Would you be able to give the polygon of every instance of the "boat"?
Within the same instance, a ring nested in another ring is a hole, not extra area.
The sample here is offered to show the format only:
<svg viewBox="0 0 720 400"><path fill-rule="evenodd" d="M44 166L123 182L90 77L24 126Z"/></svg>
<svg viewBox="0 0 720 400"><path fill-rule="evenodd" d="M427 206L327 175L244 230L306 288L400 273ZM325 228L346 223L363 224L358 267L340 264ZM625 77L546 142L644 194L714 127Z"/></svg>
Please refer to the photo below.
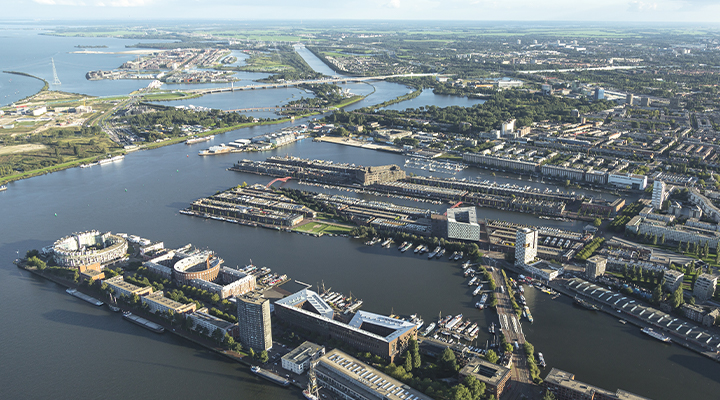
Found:
<svg viewBox="0 0 720 400"><path fill-rule="evenodd" d="M441 248L439 252L438 252L436 256L438 257L436 258L441 258L445 253L445 249L443 248Z"/></svg>
<svg viewBox="0 0 720 400"><path fill-rule="evenodd" d="M618 321L622 324L626 324L628 322L625 320L621 319Z"/></svg>
<svg viewBox="0 0 720 400"><path fill-rule="evenodd" d="M475 296L479 294L480 294L480 293L482 289L482 285L480 286L478 286L473 292L473 296Z"/></svg>
<svg viewBox="0 0 720 400"><path fill-rule="evenodd" d="M468 286L472 286L475 285L478 279L478 278L474 276L473 279L472 277L468 283Z"/></svg>
<svg viewBox="0 0 720 400"><path fill-rule="evenodd" d="M210 148L203 150L198 153L200 156L217 155L222 154L229 153L233 151L233 148L222 143L223 144L221 144L217 146L211 146Z"/></svg>
<svg viewBox="0 0 720 400"><path fill-rule="evenodd" d="M599 310L599 307L584 300L576 296L574 299L574 304L576 304L580 306L589 310L595 311Z"/></svg>
<svg viewBox="0 0 720 400"><path fill-rule="evenodd" d="M494 321L489 328L489 333L494 334L495 334L495 328L496 330L495 326Z"/></svg>
<svg viewBox="0 0 720 400"><path fill-rule="evenodd" d="M285 387L289 386L290 383L288 379L263 369L258 366L251 367L251 371L255 374L261 377L279 385Z"/></svg>
<svg viewBox="0 0 720 400"><path fill-rule="evenodd" d="M387 239L381 243L381 247L389 247L389 246L392 241L393 240L389 238Z"/></svg>
<svg viewBox="0 0 720 400"><path fill-rule="evenodd" d="M419 245L415 248L414 253L417 253L421 251L421 250L424 246L421 244Z"/></svg>
<svg viewBox="0 0 720 400"><path fill-rule="evenodd" d="M409 243L405 241L406 242L403 242L399 247L398 245L398 250L402 251L402 249Z"/></svg>
<svg viewBox="0 0 720 400"><path fill-rule="evenodd" d="M520 303L524 305L525 303L526 305L526 300L524 296L524 295L521 294L519 297L520 297Z"/></svg>
<svg viewBox="0 0 720 400"><path fill-rule="evenodd" d="M123 312L123 318L135 324L157 333L164 333L164 328L160 325L126 311L127 312Z"/></svg>
<svg viewBox="0 0 720 400"><path fill-rule="evenodd" d="M668 336L651 328L647 327L641 329L641 331L646 334L656 339L666 343L670 343L672 339Z"/></svg>
<svg viewBox="0 0 720 400"><path fill-rule="evenodd" d="M412 314L414 315L410 315L410 322L416 325L418 327L416 328L419 332L420 328L424 325L424 320L417 315L418 314Z"/></svg>
<svg viewBox="0 0 720 400"><path fill-rule="evenodd" d="M114 312L118 312L122 310L118 307L117 308L117 303L113 295L111 294L109 295L110 299L110 303L107 304L110 310Z"/></svg>
<svg viewBox="0 0 720 400"><path fill-rule="evenodd" d="M305 390L302 392L304 397L309 400L319 400L320 398L319 392L319 388L317 384L316 378L313 368L308 373L308 384Z"/></svg>
<svg viewBox="0 0 720 400"><path fill-rule="evenodd" d="M209 136L201 137L195 137L187 139L185 142L186 145L189 145L203 142L208 141L214 138L214 134Z"/></svg>
<svg viewBox="0 0 720 400"><path fill-rule="evenodd" d="M433 322L429 324L423 333L422 336L426 336L430 334L436 326L436 324L437 323Z"/></svg>
<svg viewBox="0 0 720 400"><path fill-rule="evenodd" d="M0 185L0 191L4 191L7 190L7 186L5 185Z"/></svg>
<svg viewBox="0 0 720 400"><path fill-rule="evenodd" d="M472 264L470 261L471 260L468 260L461 265L463 269L469 268Z"/></svg>
<svg viewBox="0 0 720 400"><path fill-rule="evenodd" d="M481 310L482 310L485 308L485 304L488 298L488 294L484 292L480 299L476 304L475 307Z"/></svg>
<svg viewBox="0 0 720 400"><path fill-rule="evenodd" d="M540 352L538 352L538 364L541 368L545 368L546 367L546 363L543 354Z"/></svg>
<svg viewBox="0 0 720 400"><path fill-rule="evenodd" d="M529 307L525 306L523 311L524 313L524 314L530 323L533 323L533 318L531 313Z"/></svg>
<svg viewBox="0 0 720 400"><path fill-rule="evenodd" d="M119 155L113 157L100 160L96 163L99 165L102 165L115 162L120 161L124 159L124 155Z"/></svg>
<svg viewBox="0 0 720 400"><path fill-rule="evenodd" d="M67 290L66 288L66 293L85 301L96 306L102 306L104 303L101 301L85 294L80 292L76 289L74 289L68 288Z"/></svg>
<svg viewBox="0 0 720 400"><path fill-rule="evenodd" d="M431 259L437 255L441 248L439 247L441 246L437 246L430 254L429 252L428 259Z"/></svg>

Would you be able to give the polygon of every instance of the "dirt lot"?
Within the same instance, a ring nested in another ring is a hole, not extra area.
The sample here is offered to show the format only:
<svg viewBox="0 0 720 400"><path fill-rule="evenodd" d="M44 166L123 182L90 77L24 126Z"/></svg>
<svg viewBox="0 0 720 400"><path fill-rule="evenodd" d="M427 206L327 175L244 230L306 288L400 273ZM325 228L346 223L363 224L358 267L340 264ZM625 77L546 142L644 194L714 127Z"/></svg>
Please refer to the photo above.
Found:
<svg viewBox="0 0 720 400"><path fill-rule="evenodd" d="M15 154L43 150L47 148L47 146L40 144L21 144L23 145L5 146L0 146L0 155Z"/></svg>

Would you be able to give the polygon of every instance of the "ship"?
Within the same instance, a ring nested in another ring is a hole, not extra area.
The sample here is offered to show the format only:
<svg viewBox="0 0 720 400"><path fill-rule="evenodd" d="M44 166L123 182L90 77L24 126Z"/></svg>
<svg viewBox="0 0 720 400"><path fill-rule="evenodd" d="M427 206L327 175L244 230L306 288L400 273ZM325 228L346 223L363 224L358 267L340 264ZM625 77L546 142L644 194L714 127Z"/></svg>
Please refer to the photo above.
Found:
<svg viewBox="0 0 720 400"><path fill-rule="evenodd" d="M96 163L99 165L102 165L115 162L120 161L124 159L124 155L120 155L116 156L100 160Z"/></svg>
<svg viewBox="0 0 720 400"><path fill-rule="evenodd" d="M546 367L546 363L543 354L540 352L538 352L538 364L541 368L545 368Z"/></svg>
<svg viewBox="0 0 720 400"><path fill-rule="evenodd" d="M423 333L422 336L426 336L430 334L435 328L437 323L433 322L429 324Z"/></svg>
<svg viewBox="0 0 720 400"><path fill-rule="evenodd" d="M217 146L212 146L209 148L205 150L200 151L198 154L201 156L215 155L224 154L228 153L233 152L233 148L228 146L227 147L224 143Z"/></svg>
<svg viewBox="0 0 720 400"><path fill-rule="evenodd" d="M157 333L164 333L164 328L160 325L126 311L127 312L123 312L123 318L135 324Z"/></svg>
<svg viewBox="0 0 720 400"><path fill-rule="evenodd" d="M482 285L478 286L473 292L473 296L475 296L479 294L480 294L480 293L482 289Z"/></svg>
<svg viewBox="0 0 720 400"><path fill-rule="evenodd" d="M96 306L102 306L104 303L101 301L85 294L78 291L79 290L69 288L65 290L69 294L73 296L81 299L87 302Z"/></svg>
<svg viewBox="0 0 720 400"><path fill-rule="evenodd" d="M319 390L319 386L317 384L316 377L313 369L311 368L308 373L308 384L305 390L302 392L304 397L309 400L320 400Z"/></svg>
<svg viewBox="0 0 720 400"><path fill-rule="evenodd" d="M408 321L416 325L418 327L415 329L419 330L424 324L424 320L416 314L412 314L414 315L410 315L410 320Z"/></svg>
<svg viewBox="0 0 720 400"><path fill-rule="evenodd" d="M7 186L5 185L0 185L0 191L4 191L7 190Z"/></svg>
<svg viewBox="0 0 720 400"><path fill-rule="evenodd" d="M472 286L475 285L478 279L478 278L474 276L473 279L472 277L468 283L468 286Z"/></svg>
<svg viewBox="0 0 720 400"><path fill-rule="evenodd" d="M404 242L400 245L398 246L398 250L402 251L402 249L409 243L405 241L406 242Z"/></svg>
<svg viewBox="0 0 720 400"><path fill-rule="evenodd" d="M660 332L656 331L651 328L647 327L641 329L641 331L646 334L656 339L666 343L670 343L672 339L668 336Z"/></svg>
<svg viewBox="0 0 720 400"><path fill-rule="evenodd" d="M533 323L533 318L531 313L529 307L525 306L523 310L523 312L526 317L530 323Z"/></svg>
<svg viewBox="0 0 720 400"><path fill-rule="evenodd" d="M185 143L187 145L208 141L214 138L214 134L209 136L201 137L193 137L186 140Z"/></svg>
<svg viewBox="0 0 720 400"><path fill-rule="evenodd" d="M421 244L419 245L415 248L414 253L419 253L424 246Z"/></svg>
<svg viewBox="0 0 720 400"><path fill-rule="evenodd" d="M487 300L488 296L487 293L483 293L483 294L480 299L476 304L475 307L481 310L482 310L485 308L485 304Z"/></svg>
<svg viewBox="0 0 720 400"><path fill-rule="evenodd" d="M258 366L251 367L251 371L255 374L261 377L279 385L285 387L289 386L290 382L285 378L271 372L263 369Z"/></svg>
<svg viewBox="0 0 720 400"><path fill-rule="evenodd" d="M595 311L599 310L599 307L584 300L578 297L574 297L574 304L576 304L580 306L589 310Z"/></svg>
<svg viewBox="0 0 720 400"><path fill-rule="evenodd" d="M443 248L436 254L437 258L441 258L445 253L445 249Z"/></svg>
<svg viewBox="0 0 720 400"><path fill-rule="evenodd" d="M429 259L433 258L440 250L441 249L440 246L438 246L432 251L434 252L429 253L428 258Z"/></svg>

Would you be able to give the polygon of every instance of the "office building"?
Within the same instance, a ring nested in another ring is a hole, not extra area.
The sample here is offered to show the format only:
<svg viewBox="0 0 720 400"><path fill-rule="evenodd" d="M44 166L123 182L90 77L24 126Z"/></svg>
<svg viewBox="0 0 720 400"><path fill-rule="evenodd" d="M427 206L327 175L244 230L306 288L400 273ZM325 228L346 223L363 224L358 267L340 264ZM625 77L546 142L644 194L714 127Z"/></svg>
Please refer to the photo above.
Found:
<svg viewBox="0 0 720 400"><path fill-rule="evenodd" d="M297 374L302 374L310 368L310 364L325 354L325 347L308 341L306 341L281 358L282 367L287 370Z"/></svg>
<svg viewBox="0 0 720 400"><path fill-rule="evenodd" d="M202 327L206 329L211 338L216 330L220 330L221 336L225 337L225 334L228 334L235 339L239 334L238 325L208 314L208 309L204 307L194 312L187 315L187 318L191 321L194 328Z"/></svg>
<svg viewBox="0 0 720 400"><path fill-rule="evenodd" d="M650 399L632 394L623 390L618 390L614 393L582 382L576 381L574 374L553 368L544 381L546 388L555 396L556 400L650 400Z"/></svg>
<svg viewBox="0 0 720 400"><path fill-rule="evenodd" d="M674 270L669 269L664 271L663 277L665 282L664 281L664 286L667 291L674 292L682 284L684 277L684 273Z"/></svg>
<svg viewBox="0 0 720 400"><path fill-rule="evenodd" d="M117 298L124 296L128 298L131 298L136 295L141 296L147 295L153 293L153 289L152 286L140 287L125 281L123 275L118 275L108 279L104 279L103 283L107 284L108 288L112 290L113 295Z"/></svg>
<svg viewBox="0 0 720 400"><path fill-rule="evenodd" d="M602 88L596 88L594 92L594 96L593 97L595 101L602 100L604 99L604 89Z"/></svg>
<svg viewBox="0 0 720 400"><path fill-rule="evenodd" d="M473 376L479 381L484 383L487 391L493 394L496 399L500 399L506 384L510 378L511 374L511 369L503 366L492 363L480 357L475 357L470 360L459 372L460 381L462 381L468 376Z"/></svg>
<svg viewBox="0 0 720 400"><path fill-rule="evenodd" d="M275 302L275 313L278 318L286 323L320 335L326 338L339 340L363 352L369 352L392 362L395 358L406 349L411 339L417 339L417 325L410 322L364 311L358 311L348 324L334 319L334 311L316 292L304 289Z"/></svg>
<svg viewBox="0 0 720 400"><path fill-rule="evenodd" d="M502 136L504 136L511 135L514 131L515 124L516 120L512 119L513 120L508 120L501 123L501 132Z"/></svg>
<svg viewBox="0 0 720 400"><path fill-rule="evenodd" d="M338 398L345 400L431 400L430 397L393 378L363 362L339 350L335 349L326 354L312 365L318 382L323 388L332 392Z"/></svg>
<svg viewBox="0 0 720 400"><path fill-rule="evenodd" d="M451 208L447 210L447 237L450 239L458 239L472 241L479 241L481 231L480 226L477 221L476 211L475 207L459 207L457 208Z"/></svg>
<svg viewBox="0 0 720 400"><path fill-rule="evenodd" d="M268 350L272 348L272 335L270 315L270 301L257 293L250 294L236 297L237 305L237 313L239 329L239 339L242 345L247 348L251 348L256 351Z"/></svg>
<svg viewBox="0 0 720 400"><path fill-rule="evenodd" d="M647 176L627 173L612 173L608 175L608 183L615 186L637 190L644 190L647 186Z"/></svg>
<svg viewBox="0 0 720 400"><path fill-rule="evenodd" d="M516 234L515 253L516 259L514 264L521 266L532 264L537 256L537 250L538 232L539 231L527 228L519 228Z"/></svg>
<svg viewBox="0 0 720 400"><path fill-rule="evenodd" d="M693 291L693 295L697 302L701 303L710 299L714 295L718 280L718 276L703 273L698 276L695 283Z"/></svg>
<svg viewBox="0 0 720 400"><path fill-rule="evenodd" d="M653 183L652 203L651 201L652 207L658 210L662 210L662 205L666 198L666 186L664 182L657 180Z"/></svg>
<svg viewBox="0 0 720 400"><path fill-rule="evenodd" d="M585 270L587 278L594 279L600 276L604 275L607 262L607 258L597 255L596 255L586 260L586 268Z"/></svg>

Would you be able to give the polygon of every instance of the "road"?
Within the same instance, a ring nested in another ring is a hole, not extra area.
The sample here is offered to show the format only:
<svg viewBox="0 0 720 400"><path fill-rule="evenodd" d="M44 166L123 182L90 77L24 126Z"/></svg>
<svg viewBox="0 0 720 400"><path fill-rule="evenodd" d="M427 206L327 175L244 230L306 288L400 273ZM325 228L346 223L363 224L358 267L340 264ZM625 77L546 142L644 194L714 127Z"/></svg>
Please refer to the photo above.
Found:
<svg viewBox="0 0 720 400"><path fill-rule="evenodd" d="M505 290L501 292L496 290L495 295L498 303L496 308L500 322L501 330L504 335L507 342L513 344L517 342L519 348L513 350L513 361L511 378L506 389L501 397L504 400L537 399L541 398L542 390L533 384L530 374L524 349L525 338L522 329L521 323L514 311L503 276L498 267L505 263L489 257L484 257L483 260L489 265L494 265L492 275L498 287L505 286Z"/></svg>

